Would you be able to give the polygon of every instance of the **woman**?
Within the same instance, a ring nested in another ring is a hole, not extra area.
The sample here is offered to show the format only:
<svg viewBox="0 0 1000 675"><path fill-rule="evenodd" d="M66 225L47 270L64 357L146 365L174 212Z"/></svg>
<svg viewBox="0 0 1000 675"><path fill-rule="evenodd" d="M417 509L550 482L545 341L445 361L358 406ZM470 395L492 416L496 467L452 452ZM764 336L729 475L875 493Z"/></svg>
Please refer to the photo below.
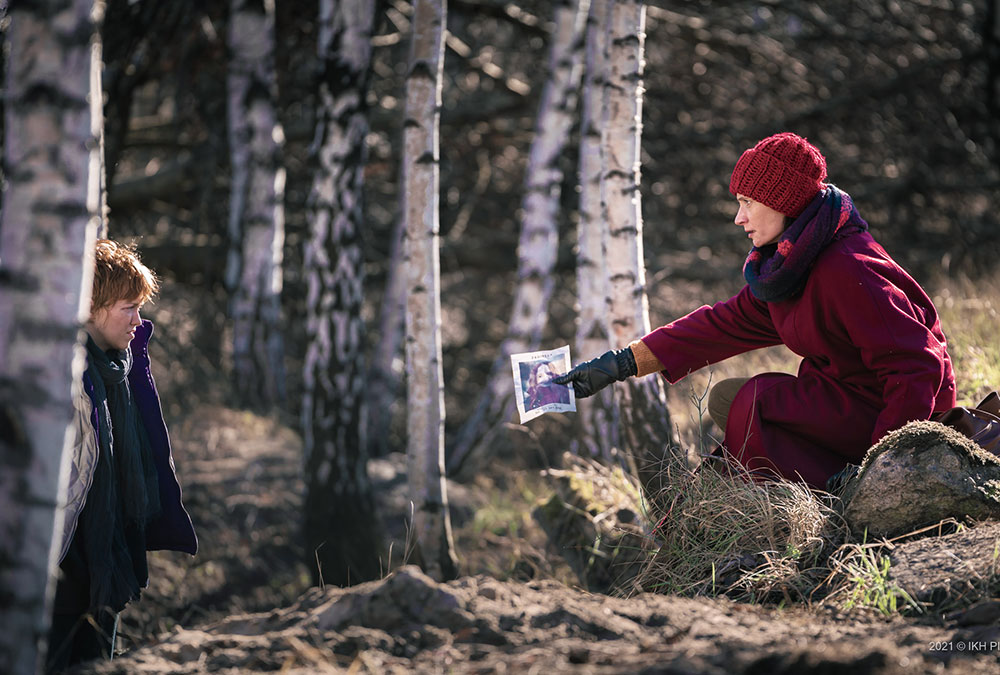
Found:
<svg viewBox="0 0 1000 675"><path fill-rule="evenodd" d="M552 382L555 374L550 363L541 361L532 368L526 395L526 402L525 409L530 410L553 403L569 403L569 392L565 387L553 386Z"/></svg>
<svg viewBox="0 0 1000 675"><path fill-rule="evenodd" d="M754 244L743 266L747 285L729 300L700 308L626 346L579 365L555 382L573 385L577 396L586 397L617 380L659 372L672 384L701 367L756 348L783 344L803 358L796 376L774 372L721 381L709 393L709 413L725 432L725 448L754 474L800 480L818 488L849 463L859 463L868 449L885 434L913 420L924 420L955 405L954 373L937 313L927 294L873 239L848 194L826 181L826 160L817 148L798 135L784 132L767 138L742 154L731 176L730 191L739 202L735 221Z"/></svg>

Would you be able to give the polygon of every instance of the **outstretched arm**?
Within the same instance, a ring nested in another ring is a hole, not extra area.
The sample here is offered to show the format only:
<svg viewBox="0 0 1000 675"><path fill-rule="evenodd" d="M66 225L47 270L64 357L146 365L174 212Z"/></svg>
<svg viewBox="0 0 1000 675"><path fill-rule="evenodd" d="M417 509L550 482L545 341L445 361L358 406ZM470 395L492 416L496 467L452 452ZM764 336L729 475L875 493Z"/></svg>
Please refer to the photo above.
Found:
<svg viewBox="0 0 1000 675"><path fill-rule="evenodd" d="M724 302L711 306L704 306L677 320L652 332L621 350L612 350L592 360L582 363L568 373L553 381L559 384L573 384L577 397L587 397L616 381L622 381L630 376L643 376L662 371L670 382L676 382L689 372L739 353L781 343L765 304L753 298L745 287L742 292Z"/></svg>
<svg viewBox="0 0 1000 675"><path fill-rule="evenodd" d="M732 356L759 348L776 345L782 342L773 323L766 303L754 298L747 285L738 294L727 300L710 306L703 306L682 317L643 336L641 342L660 365L658 369L673 384L689 373ZM643 355L643 350L636 346L634 350L639 361L645 364L638 369L644 374L644 368L655 368L656 364Z"/></svg>

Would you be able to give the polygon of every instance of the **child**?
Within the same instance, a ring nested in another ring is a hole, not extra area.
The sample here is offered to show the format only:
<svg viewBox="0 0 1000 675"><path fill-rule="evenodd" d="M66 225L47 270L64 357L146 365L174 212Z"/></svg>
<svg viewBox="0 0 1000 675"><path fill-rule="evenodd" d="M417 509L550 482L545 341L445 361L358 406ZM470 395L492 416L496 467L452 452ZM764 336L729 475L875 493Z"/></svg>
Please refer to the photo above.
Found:
<svg viewBox="0 0 1000 675"><path fill-rule="evenodd" d="M75 400L75 438L65 510L58 582L49 639L47 668L51 673L91 658L112 658L119 614L148 584L147 550L174 549L195 555L198 543L190 518L182 504L168 438L150 368L147 346L154 326L139 317L140 308L159 290L156 278L132 250L108 239L96 244L96 263L90 319L85 323L87 360L82 389Z"/></svg>

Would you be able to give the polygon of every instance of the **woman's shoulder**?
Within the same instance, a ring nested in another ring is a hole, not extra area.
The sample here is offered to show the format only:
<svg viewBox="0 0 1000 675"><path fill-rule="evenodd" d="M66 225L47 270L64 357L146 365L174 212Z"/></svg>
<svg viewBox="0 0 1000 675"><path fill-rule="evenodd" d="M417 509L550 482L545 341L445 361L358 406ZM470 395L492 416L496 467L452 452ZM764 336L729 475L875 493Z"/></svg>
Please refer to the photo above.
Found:
<svg viewBox="0 0 1000 675"><path fill-rule="evenodd" d="M814 266L814 271L845 272L858 272L859 268L881 268L888 264L893 267L898 267L882 246L877 243L868 231L860 231L835 239L817 257Z"/></svg>
<svg viewBox="0 0 1000 675"><path fill-rule="evenodd" d="M835 293L844 298L853 297L853 290L894 287L910 288L915 284L907 271L895 261L867 231L862 231L834 240L818 257L810 275L816 288L822 293Z"/></svg>

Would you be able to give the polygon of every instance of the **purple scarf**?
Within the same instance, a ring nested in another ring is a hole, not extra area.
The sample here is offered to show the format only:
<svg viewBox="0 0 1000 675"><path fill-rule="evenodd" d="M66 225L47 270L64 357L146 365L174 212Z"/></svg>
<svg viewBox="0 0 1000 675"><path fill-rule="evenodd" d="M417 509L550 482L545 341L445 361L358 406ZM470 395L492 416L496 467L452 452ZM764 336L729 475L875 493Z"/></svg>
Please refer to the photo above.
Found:
<svg viewBox="0 0 1000 675"><path fill-rule="evenodd" d="M754 296L764 302L778 302L792 298L803 288L812 264L821 251L839 234L843 235L868 230L868 224L860 217L849 195L832 184L826 185L813 199L802 213L785 230L776 243L752 248L744 264L744 276Z"/></svg>

